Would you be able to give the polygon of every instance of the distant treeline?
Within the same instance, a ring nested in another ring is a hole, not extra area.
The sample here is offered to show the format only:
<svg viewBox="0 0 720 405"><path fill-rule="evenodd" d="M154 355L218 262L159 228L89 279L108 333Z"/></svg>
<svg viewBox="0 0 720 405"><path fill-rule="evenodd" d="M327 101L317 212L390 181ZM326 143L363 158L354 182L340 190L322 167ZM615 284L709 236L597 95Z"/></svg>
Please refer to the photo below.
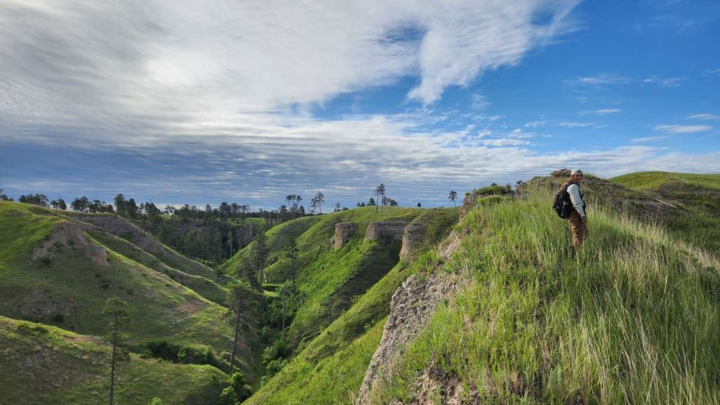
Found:
<svg viewBox="0 0 720 405"><path fill-rule="evenodd" d="M324 194L320 191L310 200L309 209L302 205L303 197L295 194L288 195L278 209L266 210L259 208L253 211L248 204L221 202L219 206L213 208L209 203L202 208L195 205L185 204L178 207L169 205L161 209L152 202L142 202L138 204L134 198L127 198L121 193L117 194L112 203L99 200L91 200L85 196L76 198L70 202L69 206L63 198L51 200L44 194L29 194L20 196L18 201L24 203L61 210L71 210L81 213L108 213L115 214L130 220L157 237L164 243L185 255L205 262L210 265L222 263L252 241L257 234L287 221L306 216L323 214ZM370 198L368 202L358 202L356 206L377 206L376 201L380 201L382 205L396 206L397 202L385 195L385 186L381 184L374 191L375 198ZM348 210L338 202L334 204L333 211ZM11 200L0 188L0 200Z"/></svg>

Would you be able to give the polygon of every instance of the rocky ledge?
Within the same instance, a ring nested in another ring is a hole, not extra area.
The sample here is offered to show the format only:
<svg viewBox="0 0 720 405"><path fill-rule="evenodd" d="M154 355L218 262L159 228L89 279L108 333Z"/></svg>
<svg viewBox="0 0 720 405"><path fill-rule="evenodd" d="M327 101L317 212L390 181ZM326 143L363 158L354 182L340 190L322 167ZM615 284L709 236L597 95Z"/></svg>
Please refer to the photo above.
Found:
<svg viewBox="0 0 720 405"><path fill-rule="evenodd" d="M355 223L337 223L335 226L334 240L332 245L334 249L339 249L354 235L358 228L358 225Z"/></svg>
<svg viewBox="0 0 720 405"><path fill-rule="evenodd" d="M369 224L365 236L365 241L373 240L378 241L382 239L397 241L402 241L406 226L408 225L408 222L400 221L374 221Z"/></svg>

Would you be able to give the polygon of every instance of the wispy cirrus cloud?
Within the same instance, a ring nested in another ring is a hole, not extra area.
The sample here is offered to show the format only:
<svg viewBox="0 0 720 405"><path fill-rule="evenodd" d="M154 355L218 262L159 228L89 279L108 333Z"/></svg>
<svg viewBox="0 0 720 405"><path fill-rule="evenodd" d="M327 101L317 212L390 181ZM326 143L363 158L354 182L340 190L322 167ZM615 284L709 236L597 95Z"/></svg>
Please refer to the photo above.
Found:
<svg viewBox="0 0 720 405"><path fill-rule="evenodd" d="M618 113L622 111L622 109L612 108L607 109L587 110L585 110L580 112L579 114L580 116L587 115L604 115Z"/></svg>
<svg viewBox="0 0 720 405"><path fill-rule="evenodd" d="M545 126L549 124L549 121L530 121L532 122L527 122L524 126L528 128L534 128L541 127Z"/></svg>
<svg viewBox="0 0 720 405"><path fill-rule="evenodd" d="M471 108L476 111L483 111L487 109L492 103L483 95L477 94L472 94L470 98L471 102Z"/></svg>
<svg viewBox="0 0 720 405"><path fill-rule="evenodd" d="M569 122L558 122L556 125L560 127L571 128L576 128L589 127L595 125L594 123L589 123Z"/></svg>
<svg viewBox="0 0 720 405"><path fill-rule="evenodd" d="M594 126L594 123L582 123L578 122L558 121L560 122L552 121L532 121L525 124L525 128L532 128L543 127L548 125L552 125L560 127L569 128L580 128Z"/></svg>
<svg viewBox="0 0 720 405"><path fill-rule="evenodd" d="M669 136L652 136L650 137L645 137L635 138L631 139L631 142L636 143L642 143L655 142L668 139L671 137Z"/></svg>
<svg viewBox="0 0 720 405"><path fill-rule="evenodd" d="M596 86L609 85L617 85L630 84L632 81L632 79L628 77L620 75L603 73L595 76L590 76L580 77L576 79L569 81L571 84L582 85Z"/></svg>
<svg viewBox="0 0 720 405"><path fill-rule="evenodd" d="M679 83L685 79L677 77L667 78L660 78L656 76L652 76L643 80L643 83L654 84L660 87L679 87L682 85Z"/></svg>
<svg viewBox="0 0 720 405"><path fill-rule="evenodd" d="M680 134L695 133L707 131L713 129L713 126L703 125L670 125L664 124L662 125L658 125L654 128L655 130L669 133L674 134Z"/></svg>
<svg viewBox="0 0 720 405"><path fill-rule="evenodd" d="M688 116L687 119L706 120L720 120L720 116L718 115L709 114L705 113L706 114L696 114Z"/></svg>

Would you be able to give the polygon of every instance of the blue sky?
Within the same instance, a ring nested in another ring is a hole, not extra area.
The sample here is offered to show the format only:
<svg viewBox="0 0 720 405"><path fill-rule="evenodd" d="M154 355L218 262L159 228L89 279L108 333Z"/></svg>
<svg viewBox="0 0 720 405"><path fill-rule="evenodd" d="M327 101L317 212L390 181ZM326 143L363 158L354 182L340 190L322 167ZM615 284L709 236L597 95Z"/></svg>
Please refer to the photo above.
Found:
<svg viewBox="0 0 720 405"><path fill-rule="evenodd" d="M117 192L159 204L200 204L234 201L268 209L279 207L287 194L301 194L306 200L321 190L329 202L352 206L369 198L375 185L385 182L390 196L404 205L445 206L450 189L461 193L492 182L515 182L562 167L579 167L605 177L636 171L655 170L720 173L720 47L720 4L716 1L670 0L612 1L549 0L428 2L386 1L296 3L282 0L238 2L219 0L198 4L191 2L130 1L119 3L7 0L0 2L0 188L13 197L29 192L70 199L83 195L109 201Z"/></svg>

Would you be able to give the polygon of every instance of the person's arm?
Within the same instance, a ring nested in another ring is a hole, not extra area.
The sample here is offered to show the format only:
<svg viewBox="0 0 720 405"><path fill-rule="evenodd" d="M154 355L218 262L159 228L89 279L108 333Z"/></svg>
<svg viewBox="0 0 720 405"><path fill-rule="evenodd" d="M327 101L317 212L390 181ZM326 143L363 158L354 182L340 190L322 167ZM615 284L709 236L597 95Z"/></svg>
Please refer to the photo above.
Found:
<svg viewBox="0 0 720 405"><path fill-rule="evenodd" d="M571 184L567 189L568 194L569 192L571 202L583 221L588 221L583 207L584 204L580 196L579 187L575 184Z"/></svg>

